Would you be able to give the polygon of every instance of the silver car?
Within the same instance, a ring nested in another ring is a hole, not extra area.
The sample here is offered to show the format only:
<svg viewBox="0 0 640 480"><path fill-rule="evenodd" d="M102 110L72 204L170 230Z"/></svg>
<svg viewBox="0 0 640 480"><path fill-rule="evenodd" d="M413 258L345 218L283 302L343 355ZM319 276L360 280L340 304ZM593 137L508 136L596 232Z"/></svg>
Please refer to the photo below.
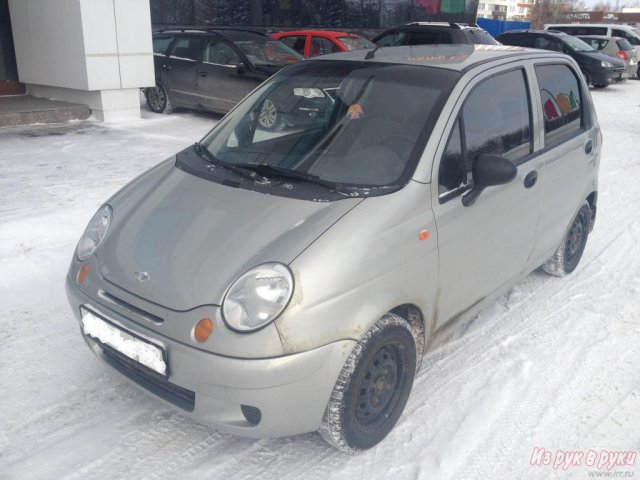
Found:
<svg viewBox="0 0 640 480"><path fill-rule="evenodd" d="M611 37L592 35L582 35L577 37L586 43L596 50L611 57L617 58L621 60L625 63L625 71L621 73L618 81L624 81L630 78L636 77L638 68L638 63L637 52L630 43L626 39L617 37Z"/></svg>
<svg viewBox="0 0 640 480"><path fill-rule="evenodd" d="M275 437L319 430L326 441L348 452L371 448L387 435L401 416L424 353L441 341L452 325L469 318L539 266L553 275L564 275L576 269L595 218L601 137L592 101L577 64L568 55L511 47L479 45L431 45L358 51L325 56L288 67L264 83L221 120L206 137L132 181L105 203L91 220L76 249L66 281L68 297L86 343L103 360L154 395L218 429L247 437ZM257 119L265 101L273 103L288 122L278 131L262 129Z"/></svg>

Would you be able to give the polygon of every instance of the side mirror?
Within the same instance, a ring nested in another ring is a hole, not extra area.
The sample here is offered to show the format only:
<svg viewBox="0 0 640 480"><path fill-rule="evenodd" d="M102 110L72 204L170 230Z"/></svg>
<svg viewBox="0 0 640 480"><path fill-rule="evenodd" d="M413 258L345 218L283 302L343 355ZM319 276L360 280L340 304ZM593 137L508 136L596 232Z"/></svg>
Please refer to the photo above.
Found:
<svg viewBox="0 0 640 480"><path fill-rule="evenodd" d="M462 201L464 206L468 206L473 205L482 191L487 187L505 184L510 182L517 176L517 167L513 162L499 155L483 154L475 158L472 166L473 182L473 188L462 196Z"/></svg>
<svg viewBox="0 0 640 480"><path fill-rule="evenodd" d="M237 63L236 70L238 75L243 75L246 73L247 69L247 68L246 64L242 61L238 64Z"/></svg>

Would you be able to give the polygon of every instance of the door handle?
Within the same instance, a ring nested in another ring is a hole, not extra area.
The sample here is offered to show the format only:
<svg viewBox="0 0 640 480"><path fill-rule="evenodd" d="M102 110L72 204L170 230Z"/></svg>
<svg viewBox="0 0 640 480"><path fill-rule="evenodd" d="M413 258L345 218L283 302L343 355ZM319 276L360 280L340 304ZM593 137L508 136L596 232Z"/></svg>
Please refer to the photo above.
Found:
<svg viewBox="0 0 640 480"><path fill-rule="evenodd" d="M529 172L526 176L524 180L524 187L526 188L530 188L534 186L536 184L538 176L537 171L533 171Z"/></svg>
<svg viewBox="0 0 640 480"><path fill-rule="evenodd" d="M585 145L584 150L586 154L591 154L593 150L593 140L591 139L589 139Z"/></svg>
<svg viewBox="0 0 640 480"><path fill-rule="evenodd" d="M203 71L198 71L198 73L201 77L205 77L207 76L207 72Z"/></svg>
<svg viewBox="0 0 640 480"><path fill-rule="evenodd" d="M162 67L165 70L171 70L171 66L166 64L163 64Z"/></svg>

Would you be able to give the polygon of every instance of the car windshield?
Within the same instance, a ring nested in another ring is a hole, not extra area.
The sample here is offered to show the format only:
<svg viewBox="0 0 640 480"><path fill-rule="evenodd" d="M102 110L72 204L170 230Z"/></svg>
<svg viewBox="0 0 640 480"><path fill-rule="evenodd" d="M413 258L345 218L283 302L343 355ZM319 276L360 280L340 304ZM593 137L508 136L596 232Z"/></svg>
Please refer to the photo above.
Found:
<svg viewBox="0 0 640 480"><path fill-rule="evenodd" d="M418 66L326 60L302 62L283 71L266 82L223 119L201 143L218 161L252 170L269 179L272 175L311 178L325 182L330 182L353 189L391 186L398 187L409 179L445 101L460 74L449 70Z"/></svg>
<svg viewBox="0 0 640 480"><path fill-rule="evenodd" d="M304 58L298 53L280 41L264 37L266 38L244 39L233 40L233 42L247 57L251 63L257 66L265 65L274 66L283 66L300 61Z"/></svg>
<svg viewBox="0 0 640 480"><path fill-rule="evenodd" d="M365 38L361 37L350 37L345 36L341 37L338 37L338 40L349 50L372 49L375 48L375 44Z"/></svg>
<svg viewBox="0 0 640 480"><path fill-rule="evenodd" d="M588 44L576 37L570 36L571 35L562 36L563 42L569 46L573 51L580 52L594 52L597 51Z"/></svg>

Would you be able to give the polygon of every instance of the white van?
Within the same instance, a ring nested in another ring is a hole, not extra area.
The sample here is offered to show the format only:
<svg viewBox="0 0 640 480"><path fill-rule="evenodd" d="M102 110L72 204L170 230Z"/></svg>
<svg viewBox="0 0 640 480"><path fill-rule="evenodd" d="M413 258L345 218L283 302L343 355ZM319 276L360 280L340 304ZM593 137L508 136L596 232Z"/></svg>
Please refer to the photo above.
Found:
<svg viewBox="0 0 640 480"><path fill-rule="evenodd" d="M545 30L552 30L561 31L571 35L599 35L613 37L619 37L627 39L633 45L636 50L640 50L640 29L626 25L612 24L573 24L549 24L545 25Z"/></svg>

